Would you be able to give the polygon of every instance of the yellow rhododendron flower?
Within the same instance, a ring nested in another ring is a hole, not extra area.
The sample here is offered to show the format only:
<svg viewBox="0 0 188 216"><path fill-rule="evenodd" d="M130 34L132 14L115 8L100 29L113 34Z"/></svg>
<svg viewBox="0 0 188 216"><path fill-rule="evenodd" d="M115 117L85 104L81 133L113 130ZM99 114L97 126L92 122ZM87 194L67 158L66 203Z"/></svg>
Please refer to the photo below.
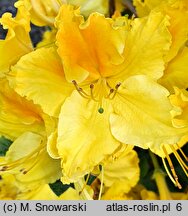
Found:
<svg viewBox="0 0 188 216"><path fill-rule="evenodd" d="M39 26L43 26L48 25L53 26L54 21L57 14L61 5L66 3L66 0L28 0L24 0L31 15L31 20L35 25Z"/></svg>
<svg viewBox="0 0 188 216"><path fill-rule="evenodd" d="M4 136L12 140L16 139L18 137L23 133L27 131L29 131L34 132L40 134L44 134L45 129L44 126L44 122L42 118L42 113L39 108L35 106L32 102L28 101L17 94L14 90L9 87L8 81L5 78L1 78L3 79L0 79L0 87L1 85L0 92L0 135Z"/></svg>
<svg viewBox="0 0 188 216"><path fill-rule="evenodd" d="M166 62L164 74L159 81L159 83L166 87L169 91L173 92L173 87L176 86L179 88L188 88L187 79L188 81L187 73L187 69L188 49L187 45L188 35L188 28L186 28L188 21L188 8L186 0L171 0L165 1L151 0L147 0L143 2L140 0L135 1L136 6L139 16L145 15L149 13L151 9L162 12L164 14L168 15L170 24L168 28L172 36L172 44L169 51L165 57L165 62ZM140 13L140 7L137 5L141 5L144 7L141 9L145 10L146 14ZM148 6L148 12L146 7Z"/></svg>
<svg viewBox="0 0 188 216"><path fill-rule="evenodd" d="M188 127L188 92L186 90L182 89L182 90L176 87L174 89L175 93L171 95L170 96L170 100L173 105L178 108L180 109L173 113L175 114L174 115L173 122L176 127Z"/></svg>
<svg viewBox="0 0 188 216"><path fill-rule="evenodd" d="M22 185L26 184L30 184L30 186L42 183L43 184L48 183L52 183L60 178L61 174L60 161L51 158L48 154L46 150L46 144L45 139L40 135L35 134L30 132L25 132L12 143L7 152L5 156L0 158L0 173L14 173L16 178Z"/></svg>
<svg viewBox="0 0 188 216"><path fill-rule="evenodd" d="M133 187L138 183L139 177L140 172L138 162L139 162L138 157L135 151L134 150L128 151L124 150L120 155L116 155L116 154L111 157L103 167L103 173L102 173L100 178L102 183L104 182L104 194L102 195L102 199L120 199L124 197L131 189Z"/></svg>
<svg viewBox="0 0 188 216"><path fill-rule="evenodd" d="M17 65L13 67L9 77L10 83L17 93L29 100L33 100L35 104L39 104L44 112L53 117L59 117L58 130L54 132L52 137L57 138L57 142L52 140L48 143L57 146L48 148L53 150L50 155L61 158L63 173L65 183L76 181L85 174L90 172L107 157L112 154L119 147L120 143L136 145L143 148L154 147L160 149L162 143L169 144L174 144L186 133L187 129L173 127L170 113L173 108L168 98L169 92L155 81L163 75L164 63L163 58L169 48L171 41L171 36L168 31L169 19L160 12L153 12L147 17L130 21L125 17L110 19L98 13L93 13L86 21L73 6L63 5L56 20L58 51L56 47L42 48L28 54L21 58ZM138 127L143 129L138 131Z"/></svg>
<svg viewBox="0 0 188 216"><path fill-rule="evenodd" d="M128 182L127 187L132 187L136 185L139 179L140 170L139 169L139 164L138 166L139 161L138 157L135 151L134 150L130 150L128 146L126 150L125 148L122 152L120 151L119 151L111 156L109 158L104 164L103 167L103 173L100 178L103 178L104 185L107 187L111 187L114 183L115 182L127 181Z"/></svg>
<svg viewBox="0 0 188 216"><path fill-rule="evenodd" d="M30 186L29 184L23 187L20 184L16 179L14 175L10 174L4 174L0 176L0 189L1 193L0 194L0 199L3 200L56 200L60 198L54 194L50 188L49 185L46 184Z"/></svg>
<svg viewBox="0 0 188 216"><path fill-rule="evenodd" d="M104 14L108 14L108 1L104 0L94 0L96 1L90 0L45 0L47 1L39 0L25 0L28 9L31 15L31 20L35 25L40 26L46 26L44 25L54 26L55 18L57 15L61 6L64 4L71 4L80 8L82 14L87 17L93 12L98 12Z"/></svg>
<svg viewBox="0 0 188 216"><path fill-rule="evenodd" d="M4 29L8 29L8 32L6 36L5 40L0 40L0 60L1 58L0 65L0 76L4 75L3 74L8 72L10 68L10 66L14 65L19 59L20 57L29 52L32 51L32 44L29 36L30 26L30 17L25 5L23 1L20 1L15 3L15 7L18 9L17 14L15 18L13 18L11 13L4 13L2 17L0 19L0 24L2 24Z"/></svg>

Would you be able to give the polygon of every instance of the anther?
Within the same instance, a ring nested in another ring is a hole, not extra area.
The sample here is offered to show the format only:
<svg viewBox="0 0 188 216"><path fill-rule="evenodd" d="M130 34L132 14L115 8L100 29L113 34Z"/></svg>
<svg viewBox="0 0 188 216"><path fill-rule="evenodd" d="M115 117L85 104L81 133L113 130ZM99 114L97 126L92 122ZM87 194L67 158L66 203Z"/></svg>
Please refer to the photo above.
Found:
<svg viewBox="0 0 188 216"><path fill-rule="evenodd" d="M169 155L168 154L166 149L164 145L162 148L167 160L171 170L173 177L175 181L175 185L180 189L182 188L181 185L178 180L178 177L175 170L172 162Z"/></svg>
<svg viewBox="0 0 188 216"><path fill-rule="evenodd" d="M72 83L75 85L77 85L77 82L74 80L72 80Z"/></svg>
<svg viewBox="0 0 188 216"><path fill-rule="evenodd" d="M120 81L119 83L116 84L115 89L118 89L121 85Z"/></svg>
<svg viewBox="0 0 188 216"><path fill-rule="evenodd" d="M110 90L110 94L114 92L114 89L111 88Z"/></svg>
<svg viewBox="0 0 188 216"><path fill-rule="evenodd" d="M90 84L90 88L93 89L94 88L94 84Z"/></svg>
<svg viewBox="0 0 188 216"><path fill-rule="evenodd" d="M8 166L3 166L0 171L6 171L8 168Z"/></svg>

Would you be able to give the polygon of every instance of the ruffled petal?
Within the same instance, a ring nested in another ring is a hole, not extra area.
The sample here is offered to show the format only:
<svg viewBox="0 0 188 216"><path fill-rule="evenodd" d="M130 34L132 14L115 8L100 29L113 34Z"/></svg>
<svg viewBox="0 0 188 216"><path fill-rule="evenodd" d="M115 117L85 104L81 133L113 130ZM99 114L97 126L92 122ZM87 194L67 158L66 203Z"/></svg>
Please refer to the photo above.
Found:
<svg viewBox="0 0 188 216"><path fill-rule="evenodd" d="M63 67L59 58L54 48L52 47L50 48L42 48L28 54L21 58L19 62L13 67L10 73L9 79L11 87L13 87L16 92L22 96L26 96L27 100L33 100L34 103L40 105L43 111L49 115L57 117L59 113L61 105L67 96L69 96L73 89L73 84L67 83L64 77Z"/></svg>
<svg viewBox="0 0 188 216"><path fill-rule="evenodd" d="M163 75L164 65L164 54L166 54L169 49L171 42L171 36L167 28L169 24L168 17L159 12L151 12L149 16L145 18L134 19L131 23L130 31L128 33L126 38L125 43L124 55L125 61L122 65L121 71L114 75L114 79L120 78L120 80L124 80L129 77L133 75L143 74L148 76L154 79L158 79Z"/></svg>
<svg viewBox="0 0 188 216"><path fill-rule="evenodd" d="M4 29L8 29L8 32L6 37L5 40L0 40L0 60L1 58L0 65L0 76L4 73L8 72L11 65L13 65L18 61L20 57L29 52L32 50L32 46L29 35L30 27L30 17L25 5L23 1L18 1L20 2L16 2L15 7L19 8L15 18L12 18L12 14L8 13L3 14L2 18L0 18L0 22L3 26Z"/></svg>
<svg viewBox="0 0 188 216"><path fill-rule="evenodd" d="M136 11L139 17L141 17L145 16L149 14L151 10L158 6L163 2L165 2L168 0L143 0L145 1L141 0L133 0L133 3L136 8Z"/></svg>
<svg viewBox="0 0 188 216"><path fill-rule="evenodd" d="M41 112L39 108L35 106L32 102L28 101L20 96L9 87L8 82L6 79L1 79L0 82L0 87L1 85L0 92L0 135L2 135L12 140L13 140L18 137L23 133L27 131L29 131L34 132L39 134L43 134L45 130Z"/></svg>
<svg viewBox="0 0 188 216"><path fill-rule="evenodd" d="M188 76L187 69L188 51L188 47L184 47L182 51L181 49L178 54L173 60L169 62L166 68L164 75L159 81L159 83L167 88L170 92L174 92L173 87L177 86L179 88L187 88L188 86Z"/></svg>
<svg viewBox="0 0 188 216"><path fill-rule="evenodd" d="M66 0L44 0L46 1L40 0L26 0L28 9L31 14L31 22L38 26L44 26L48 25L52 26L54 25L55 17L57 16L59 9L61 5L66 3Z"/></svg>
<svg viewBox="0 0 188 216"><path fill-rule="evenodd" d="M124 39L125 31L123 31L124 27L117 27L113 26L114 21L111 19L106 19L102 14L96 13L91 14L87 21L85 23L83 16L80 15L79 10L74 10L74 7L69 5L68 6L64 5L61 9L56 21L57 28L58 28L57 38L58 52L61 58L64 66L65 71L65 75L68 81L76 80L77 82L81 82L89 76L90 78L95 79L99 78L101 74L106 76L112 74L114 65L118 65L124 61L124 59L121 54L123 53L124 45Z"/></svg>
<svg viewBox="0 0 188 216"><path fill-rule="evenodd" d="M138 166L139 161L138 157L135 151L133 150L127 152L126 150L120 154L119 157L114 157L114 155L107 161L103 168L104 170L104 183L106 187L110 187L112 186L114 182L119 181L121 182L126 181L130 182L130 185L128 186L132 187L136 185L139 179L139 175L140 173L139 168L139 164Z"/></svg>
<svg viewBox="0 0 188 216"><path fill-rule="evenodd" d="M55 181L60 178L61 174L60 160L55 160L51 158L48 154L46 150L46 146L44 138L41 136L30 132L26 132L14 141L7 152L5 157L3 162L2 160L0 164L1 168L1 171L7 172L15 174L17 181L21 183L21 186L25 187L25 185L30 184L31 186L39 183L43 184L56 182Z"/></svg>
<svg viewBox="0 0 188 216"><path fill-rule="evenodd" d="M169 94L167 90L146 76L138 75L139 76L134 76L126 80L123 84L121 89L119 89L119 92L113 101L114 111L110 116L110 122L112 134L121 142L128 144L133 144L140 147L145 148L151 148L160 149L161 144L173 144L178 142L182 136L186 134L187 128L174 128L172 124L172 118L170 112L173 108L170 103L168 99Z"/></svg>
<svg viewBox="0 0 188 216"><path fill-rule="evenodd" d="M174 116L173 121L174 126L179 127L188 127L188 92L185 90L181 90L176 87L175 89L174 87L175 93L175 94L169 96L171 104L177 108L181 109L177 111L180 111L178 112L174 112Z"/></svg>
<svg viewBox="0 0 188 216"><path fill-rule="evenodd" d="M119 142L114 139L110 133L109 124L108 118L112 108L109 103L104 103L103 105L105 112L101 114L97 112L97 108L98 104L90 100L89 101L83 98L76 92L74 92L71 97L67 99L62 107L59 119L57 148L60 156L62 158L63 182L69 183L72 181L77 181L79 177L80 177L92 171L94 167L98 164L107 156L113 153L115 149L119 146Z"/></svg>

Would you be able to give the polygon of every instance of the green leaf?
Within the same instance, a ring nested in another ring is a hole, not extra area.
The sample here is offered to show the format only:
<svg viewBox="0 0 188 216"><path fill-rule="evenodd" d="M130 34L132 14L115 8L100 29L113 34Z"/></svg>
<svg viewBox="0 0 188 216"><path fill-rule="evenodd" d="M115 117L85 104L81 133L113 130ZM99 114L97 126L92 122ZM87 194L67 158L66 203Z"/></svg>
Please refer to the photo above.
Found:
<svg viewBox="0 0 188 216"><path fill-rule="evenodd" d="M73 184L69 184L68 186L68 184L64 184L59 180L57 180L57 181L51 184L49 184L50 187L54 193L58 196L59 196L65 192L69 187L73 187L74 189L74 185Z"/></svg>
<svg viewBox="0 0 188 216"><path fill-rule="evenodd" d="M0 156L5 156L6 153L12 143L12 141L7 139L4 137L0 137Z"/></svg>

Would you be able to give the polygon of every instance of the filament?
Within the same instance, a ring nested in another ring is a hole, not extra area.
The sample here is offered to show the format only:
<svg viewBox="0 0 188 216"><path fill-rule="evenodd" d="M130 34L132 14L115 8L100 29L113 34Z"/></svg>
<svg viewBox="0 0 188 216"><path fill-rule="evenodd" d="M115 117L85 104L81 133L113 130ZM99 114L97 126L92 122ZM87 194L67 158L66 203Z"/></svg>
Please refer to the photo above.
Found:
<svg viewBox="0 0 188 216"><path fill-rule="evenodd" d="M89 84L90 92L89 94L86 92L80 87L79 86L75 80L72 80L72 82L75 87L75 88L80 95L84 98L86 99L90 99L94 101L99 103L99 106L98 111L101 115L104 111L103 106L102 107L103 98L111 100L115 97L118 91L119 86L120 88L121 83L117 83L115 87L116 88L111 88L111 87L108 82L107 82L103 80L102 84L99 83L101 82L98 82L98 84L101 89L97 89L98 91L96 92L95 84L93 83ZM104 84L109 88L109 92L106 92L106 89L102 89L106 87L101 85L103 84ZM102 80L97 80L100 81Z"/></svg>
<svg viewBox="0 0 188 216"><path fill-rule="evenodd" d="M31 166L31 168L30 166L27 170L24 168L20 169L19 171L23 173L24 174L25 174L33 168L40 159L39 156L42 150L44 150L44 148L45 144L40 145L37 149L36 149L29 154L21 158L14 161L1 164L0 165L1 167L0 171L7 171L12 170L19 167L20 166L26 162L27 163L34 159L34 161Z"/></svg>
<svg viewBox="0 0 188 216"><path fill-rule="evenodd" d="M188 161L188 158L184 153L177 143L176 144L177 146L179 151L180 151L185 160Z"/></svg>
<svg viewBox="0 0 188 216"><path fill-rule="evenodd" d="M176 183L176 185L180 190L182 187L179 182L178 179L178 177L175 170L172 162L169 156L165 147L163 145L162 149L163 147L163 151L165 155L171 170L173 176Z"/></svg>
<svg viewBox="0 0 188 216"><path fill-rule="evenodd" d="M175 156L183 170L187 177L188 177L188 172L187 174L188 167L187 166L176 151L174 147L172 145L171 148Z"/></svg>
<svg viewBox="0 0 188 216"><path fill-rule="evenodd" d="M90 175L89 173L84 184L81 190L80 192L79 190L79 195L81 195L85 188L88 182Z"/></svg>

